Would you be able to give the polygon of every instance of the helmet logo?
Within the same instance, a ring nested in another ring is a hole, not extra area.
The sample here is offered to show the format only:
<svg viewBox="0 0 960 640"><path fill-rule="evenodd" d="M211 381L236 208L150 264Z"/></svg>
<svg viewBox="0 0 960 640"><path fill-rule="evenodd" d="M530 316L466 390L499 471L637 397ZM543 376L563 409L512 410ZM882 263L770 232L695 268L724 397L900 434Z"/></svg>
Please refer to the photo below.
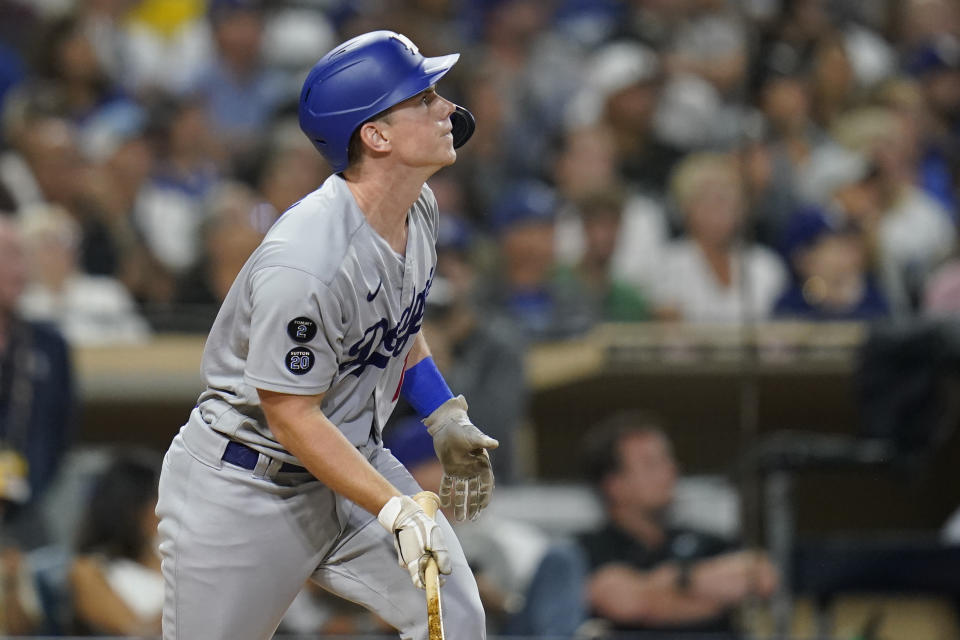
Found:
<svg viewBox="0 0 960 640"><path fill-rule="evenodd" d="M391 38L398 40L400 43L414 55L419 55L419 51L417 46L406 36L402 34L396 33L391 35Z"/></svg>

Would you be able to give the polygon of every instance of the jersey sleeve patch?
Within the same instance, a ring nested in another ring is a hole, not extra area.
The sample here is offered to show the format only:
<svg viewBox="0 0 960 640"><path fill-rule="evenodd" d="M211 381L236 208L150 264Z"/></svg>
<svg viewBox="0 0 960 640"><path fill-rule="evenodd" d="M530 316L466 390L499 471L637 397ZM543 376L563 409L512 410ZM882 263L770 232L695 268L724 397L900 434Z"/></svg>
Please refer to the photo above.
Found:
<svg viewBox="0 0 960 640"><path fill-rule="evenodd" d="M312 351L304 347L291 349L285 356L285 365L288 371L296 375L304 375L310 371L313 367L315 362L315 357Z"/></svg>
<svg viewBox="0 0 960 640"><path fill-rule="evenodd" d="M341 314L337 298L323 283L306 271L287 266L268 266L255 271L250 277L250 332L248 352L244 370L244 380L255 387L284 393L311 394L325 392L336 378L343 331L340 320Z"/></svg>
<svg viewBox="0 0 960 640"><path fill-rule="evenodd" d="M304 316L300 316L290 321L287 325L287 333L290 338L296 342L301 343L306 343L311 341L317 334L317 323L313 320Z"/></svg>

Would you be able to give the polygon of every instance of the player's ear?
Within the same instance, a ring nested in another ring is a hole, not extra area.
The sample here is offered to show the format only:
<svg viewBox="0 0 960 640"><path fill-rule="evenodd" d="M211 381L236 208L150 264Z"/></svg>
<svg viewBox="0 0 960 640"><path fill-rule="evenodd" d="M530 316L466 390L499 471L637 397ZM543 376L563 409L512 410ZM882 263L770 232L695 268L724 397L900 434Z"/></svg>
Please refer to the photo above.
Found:
<svg viewBox="0 0 960 640"><path fill-rule="evenodd" d="M386 133L382 122L378 121L370 121L362 125L360 131L360 137L364 144L372 151L380 153L390 150L390 142Z"/></svg>

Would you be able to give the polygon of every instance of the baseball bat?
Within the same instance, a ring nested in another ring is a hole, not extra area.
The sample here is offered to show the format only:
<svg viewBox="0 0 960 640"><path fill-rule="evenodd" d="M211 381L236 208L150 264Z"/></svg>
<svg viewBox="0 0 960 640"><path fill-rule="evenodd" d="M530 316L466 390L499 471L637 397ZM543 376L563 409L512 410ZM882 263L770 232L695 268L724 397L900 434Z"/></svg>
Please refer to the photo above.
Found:
<svg viewBox="0 0 960 640"><path fill-rule="evenodd" d="M429 640L444 640L445 636L443 625L438 569L435 559L431 557L428 561L425 571L425 586L427 610L428 634ZM428 491L421 491L412 497L421 507L430 518L434 518L440 503L439 497L435 493Z"/></svg>

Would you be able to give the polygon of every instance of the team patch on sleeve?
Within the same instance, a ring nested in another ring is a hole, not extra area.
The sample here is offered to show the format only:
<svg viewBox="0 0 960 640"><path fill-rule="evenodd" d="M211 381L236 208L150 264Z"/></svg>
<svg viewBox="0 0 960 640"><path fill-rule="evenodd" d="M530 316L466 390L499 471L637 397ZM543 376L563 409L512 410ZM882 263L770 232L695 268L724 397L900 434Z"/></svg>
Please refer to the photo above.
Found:
<svg viewBox="0 0 960 640"><path fill-rule="evenodd" d="M301 316L290 321L287 325L287 332L290 338L299 343L305 343L310 341L316 336L318 328L316 322L309 318Z"/></svg>
<svg viewBox="0 0 960 640"><path fill-rule="evenodd" d="M310 371L313 367L315 362L315 357L312 351L303 347L290 350L285 357L285 367L292 373L296 375L303 375Z"/></svg>

